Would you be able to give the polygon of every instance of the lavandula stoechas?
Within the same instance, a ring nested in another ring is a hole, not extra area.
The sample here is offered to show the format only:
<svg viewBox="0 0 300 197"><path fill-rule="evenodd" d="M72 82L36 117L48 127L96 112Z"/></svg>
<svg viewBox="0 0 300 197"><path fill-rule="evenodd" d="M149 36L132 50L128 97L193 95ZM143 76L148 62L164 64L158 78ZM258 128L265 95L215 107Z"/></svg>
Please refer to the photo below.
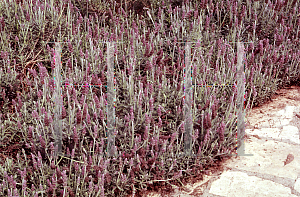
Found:
<svg viewBox="0 0 300 197"><path fill-rule="evenodd" d="M208 130L207 128L207 132L204 137L204 143L203 141L204 144L209 141L210 137L210 133L211 129L210 127Z"/></svg>
<svg viewBox="0 0 300 197"><path fill-rule="evenodd" d="M152 112L154 110L153 106L154 100L155 99L151 97L149 101L150 111ZM150 83L150 85L151 85L151 84Z"/></svg>
<svg viewBox="0 0 300 197"><path fill-rule="evenodd" d="M99 109L100 109L101 106L98 98L95 94L94 97L94 101L96 105L96 108Z"/></svg>
<svg viewBox="0 0 300 197"><path fill-rule="evenodd" d="M204 126L205 124L204 128L207 129L211 127L211 121L209 113L207 113L205 117L205 119Z"/></svg>
<svg viewBox="0 0 300 197"><path fill-rule="evenodd" d="M150 122L151 121L150 118L146 112L145 117L145 123L147 126Z"/></svg>
<svg viewBox="0 0 300 197"><path fill-rule="evenodd" d="M149 135L148 126L146 126L145 129L144 136L144 140L147 140Z"/></svg>
<svg viewBox="0 0 300 197"><path fill-rule="evenodd" d="M62 106L62 112L61 119L67 118L66 117L66 110L64 106Z"/></svg>
<svg viewBox="0 0 300 197"><path fill-rule="evenodd" d="M209 26L210 21L210 17L208 15L206 18L205 27L206 32Z"/></svg>
<svg viewBox="0 0 300 197"><path fill-rule="evenodd" d="M199 134L199 130L197 129L196 128L195 133L196 134L192 135L192 137L194 141L198 138Z"/></svg>
<svg viewBox="0 0 300 197"><path fill-rule="evenodd" d="M103 120L104 120L104 115L102 110L100 109L99 115L100 113L100 119Z"/></svg>
<svg viewBox="0 0 300 197"><path fill-rule="evenodd" d="M224 140L224 135L225 127L225 123L222 121L219 131L219 134L220 142L223 142Z"/></svg>
<svg viewBox="0 0 300 197"><path fill-rule="evenodd" d="M71 54L74 52L73 49L73 47L69 39L68 41L68 47Z"/></svg>
<svg viewBox="0 0 300 197"><path fill-rule="evenodd" d="M96 140L98 136L98 128L96 124L94 127L94 136Z"/></svg>
<svg viewBox="0 0 300 197"><path fill-rule="evenodd" d="M40 80L42 81L42 84L44 84L44 79L47 75L47 69L45 67L38 63L40 76Z"/></svg>
<svg viewBox="0 0 300 197"><path fill-rule="evenodd" d="M67 178L66 171L65 169L62 173L63 186L66 187L67 185L67 181L68 179Z"/></svg>
<svg viewBox="0 0 300 197"><path fill-rule="evenodd" d="M77 117L77 124L80 124L81 122L81 117L82 119L81 115L81 111L82 110L78 109L76 119Z"/></svg>
<svg viewBox="0 0 300 197"><path fill-rule="evenodd" d="M162 108L159 104L157 111L159 117L161 117L161 108Z"/></svg>
<svg viewBox="0 0 300 197"><path fill-rule="evenodd" d="M43 168L42 167L42 157L40 151L38 151L37 164L39 169Z"/></svg>
<svg viewBox="0 0 300 197"><path fill-rule="evenodd" d="M37 163L35 159L35 155L31 153L33 164L34 170L37 170Z"/></svg>
<svg viewBox="0 0 300 197"><path fill-rule="evenodd" d="M46 111L45 113L44 122L45 126L49 126L49 121L48 116Z"/></svg>
<svg viewBox="0 0 300 197"><path fill-rule="evenodd" d="M40 142L43 149L47 148L46 147L46 144L42 136L40 134L39 136Z"/></svg>

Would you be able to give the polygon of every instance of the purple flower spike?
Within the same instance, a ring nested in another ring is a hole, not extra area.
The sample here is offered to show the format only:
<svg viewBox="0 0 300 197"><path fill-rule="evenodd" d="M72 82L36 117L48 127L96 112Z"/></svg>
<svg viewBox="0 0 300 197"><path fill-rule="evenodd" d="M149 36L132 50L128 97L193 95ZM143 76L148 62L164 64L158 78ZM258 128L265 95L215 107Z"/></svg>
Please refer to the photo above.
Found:
<svg viewBox="0 0 300 197"><path fill-rule="evenodd" d="M100 110L100 119L103 120L104 119L104 115L101 109Z"/></svg>
<svg viewBox="0 0 300 197"><path fill-rule="evenodd" d="M161 106L159 104L157 111L159 118L161 115Z"/></svg>
<svg viewBox="0 0 300 197"><path fill-rule="evenodd" d="M45 150L46 146L45 142L41 135L39 135L40 141L42 148L44 148Z"/></svg>
<svg viewBox="0 0 300 197"><path fill-rule="evenodd" d="M96 139L98 136L98 128L96 124L94 127L94 133Z"/></svg>
<svg viewBox="0 0 300 197"><path fill-rule="evenodd" d="M81 111L82 110L78 109L77 116L77 124L80 124L81 122Z"/></svg>
<svg viewBox="0 0 300 197"><path fill-rule="evenodd" d="M151 111L155 110L153 109L153 105L154 99L152 98L151 97L149 101L150 111Z"/></svg>
<svg viewBox="0 0 300 197"><path fill-rule="evenodd" d="M68 45L70 53L71 53L75 52L73 51L73 47L70 41L70 40L67 41L69 42Z"/></svg>
<svg viewBox="0 0 300 197"><path fill-rule="evenodd" d="M208 15L206 18L205 26L205 30L207 30L209 26L210 21L210 17Z"/></svg>
<svg viewBox="0 0 300 197"><path fill-rule="evenodd" d="M223 142L224 140L224 135L225 125L223 121L221 124L221 125L219 133L220 141Z"/></svg>
<svg viewBox="0 0 300 197"><path fill-rule="evenodd" d="M84 105L84 106L82 119L86 119L88 107L86 102Z"/></svg>
<svg viewBox="0 0 300 197"><path fill-rule="evenodd" d="M145 115L145 123L148 124L150 123L150 119L146 113Z"/></svg>
<svg viewBox="0 0 300 197"><path fill-rule="evenodd" d="M73 131L74 129L74 139L76 145L79 139L76 129L75 125Z"/></svg>
<svg viewBox="0 0 300 197"><path fill-rule="evenodd" d="M95 94L94 97L94 101L96 105L96 108L99 109L100 109L101 106L98 98Z"/></svg>
<svg viewBox="0 0 300 197"><path fill-rule="evenodd" d="M28 12L26 12L26 20L29 21L30 21L30 16Z"/></svg>
<svg viewBox="0 0 300 197"><path fill-rule="evenodd" d="M192 136L194 141L195 140L197 139L199 134L199 130L197 129L196 128L195 132L196 133Z"/></svg>
<svg viewBox="0 0 300 197"><path fill-rule="evenodd" d="M131 112L130 119L130 121L134 121L134 114L135 113Z"/></svg>
<svg viewBox="0 0 300 197"><path fill-rule="evenodd" d="M66 110L64 106L62 106L62 116L61 114L62 118L61 116L62 119L66 118Z"/></svg>
<svg viewBox="0 0 300 197"><path fill-rule="evenodd" d="M45 112L45 116L44 121L45 126L49 126L49 121L48 117L47 112Z"/></svg>
<svg viewBox="0 0 300 197"><path fill-rule="evenodd" d="M204 138L204 145L210 138L210 129L211 131L210 127L207 131L207 132Z"/></svg>
<svg viewBox="0 0 300 197"><path fill-rule="evenodd" d="M158 127L161 128L162 126L162 121L160 117L159 118Z"/></svg>
<svg viewBox="0 0 300 197"><path fill-rule="evenodd" d="M65 170L62 172L63 182L64 187L68 186L67 185L67 179L66 170Z"/></svg>
<svg viewBox="0 0 300 197"><path fill-rule="evenodd" d="M86 51L85 58L88 59L88 50L86 48Z"/></svg>
<svg viewBox="0 0 300 197"><path fill-rule="evenodd" d="M148 126L146 126L145 129L144 138L145 140L148 139Z"/></svg>

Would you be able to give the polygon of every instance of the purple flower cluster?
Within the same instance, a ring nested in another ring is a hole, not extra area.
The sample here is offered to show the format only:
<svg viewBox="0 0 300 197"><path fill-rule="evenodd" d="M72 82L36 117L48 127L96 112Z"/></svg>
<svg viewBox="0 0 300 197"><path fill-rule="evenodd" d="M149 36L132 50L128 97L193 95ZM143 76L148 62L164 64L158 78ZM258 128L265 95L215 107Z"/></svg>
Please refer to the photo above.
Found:
<svg viewBox="0 0 300 197"><path fill-rule="evenodd" d="M145 123L147 126L150 122L150 118L147 114L146 112L145 117Z"/></svg>
<svg viewBox="0 0 300 197"><path fill-rule="evenodd" d="M204 137L204 144L209 141L210 137L210 133L211 129L210 127L209 129L207 129L206 135Z"/></svg>
<svg viewBox="0 0 300 197"><path fill-rule="evenodd" d="M64 106L62 106L62 112L61 119L65 119L66 117L66 110Z"/></svg>
<svg viewBox="0 0 300 197"><path fill-rule="evenodd" d="M196 128L195 133L196 134L192 135L192 137L194 141L198 138L199 134L199 130L197 129Z"/></svg>
<svg viewBox="0 0 300 197"><path fill-rule="evenodd" d="M48 74L47 69L45 67L38 63L40 76L40 81L41 79L42 83L44 83L44 79Z"/></svg>
<svg viewBox="0 0 300 197"><path fill-rule="evenodd" d="M77 124L80 124L81 122L81 117L82 119L81 115L81 111L82 110L78 109L76 119L77 117Z"/></svg>
<svg viewBox="0 0 300 197"><path fill-rule="evenodd" d="M39 136L40 142L43 149L47 148L46 147L46 144L42 136L40 134Z"/></svg>
<svg viewBox="0 0 300 197"><path fill-rule="evenodd" d="M225 127L225 123L222 121L221 125L219 129L219 133L218 131L219 134L220 142L223 142L224 140L224 135Z"/></svg>
<svg viewBox="0 0 300 197"><path fill-rule="evenodd" d="M150 98L149 103L151 113L154 109L153 107L154 99L155 98Z"/></svg>
<svg viewBox="0 0 300 197"><path fill-rule="evenodd" d="M49 121L48 117L47 112L45 112L44 121L45 126L49 126Z"/></svg>

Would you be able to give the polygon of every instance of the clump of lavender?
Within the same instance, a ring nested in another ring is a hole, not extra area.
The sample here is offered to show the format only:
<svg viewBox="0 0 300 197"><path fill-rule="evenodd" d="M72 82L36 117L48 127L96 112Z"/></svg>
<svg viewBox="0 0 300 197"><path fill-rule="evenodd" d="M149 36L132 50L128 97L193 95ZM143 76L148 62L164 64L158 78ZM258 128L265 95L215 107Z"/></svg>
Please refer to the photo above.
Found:
<svg viewBox="0 0 300 197"><path fill-rule="evenodd" d="M72 30L61 28L62 35L66 35L69 42L62 50L71 57L66 59L62 56L63 78L68 77L71 83L85 83L80 88L74 87L62 88L63 104L60 117L63 133L63 149L72 158L64 162L58 162L53 156L48 164L43 161L43 154L49 155L47 147L50 142L51 156L55 151L53 139L50 135L54 121L53 114L55 104L51 99L55 84L53 73L54 61L49 68L45 61L48 54L41 54L35 46L40 46L39 40L33 47L37 56L33 60L13 51L25 43L32 43L30 32L26 35L11 33L11 26L26 31L34 24L40 24L46 21L43 17L37 22L31 10L26 10L27 5L23 7L25 15L20 23L21 16L13 12L16 4L8 4L13 8L0 10L7 16L15 16L14 20L0 16L0 31L11 43L2 43L1 59L6 67L0 74L1 84L11 84L17 78L22 81L23 74L27 75L26 80L17 91L26 93L11 98L10 93L13 88L0 91L3 99L11 99L13 106L4 105L5 110L0 113L16 112L15 120L5 116L6 122L1 121L2 136L7 137L10 128L18 128L19 133L27 130L26 126L30 121L25 146L33 153L24 153L22 161L19 155L4 167L13 174L2 175L9 185L3 182L0 191L0 196L36 196L40 193L51 196L60 192L63 196L81 195L85 192L92 196L112 196L110 187L136 191L136 182L148 182L151 177L161 180L166 178L169 166L166 158L161 159L159 154L170 155L181 151L185 127L183 123L185 111L183 101L184 51L177 42L186 29L190 30L189 35L192 41L203 31L202 41L196 44L196 49L192 46L192 56L200 58L193 60L193 83L209 84L236 81L234 73L219 74L224 70L235 69L237 58L232 43L224 44L230 41L237 41L251 38L255 43L247 45L246 60L247 102L257 101L257 97L263 97L269 93L263 90L263 86L273 87L279 77L283 79L280 83L286 83L288 75L296 80L299 68L296 63L300 51L293 51L299 32L296 27L300 21L292 17L285 19L287 9L292 11L294 16L300 14L295 0L290 4L278 2L267 9L250 3L250 8L239 6L237 1L230 2L200 1L200 8L185 1L181 7L172 8L171 3L163 2L157 7L146 12L145 21L136 21L122 8L118 14L105 3L101 4L108 12L114 22L113 27L101 24L109 22L95 14L95 18L72 13L70 20L60 21ZM217 137L225 152L230 148L225 139L225 121L231 121L224 107L225 100L215 98L210 102L211 95L220 96L206 87L201 87L204 92L196 90L192 108L205 98L204 107L196 110L194 115L205 114L198 127L194 132L192 140L198 154L206 154L211 137ZM103 157L109 137L106 131L107 127L105 86L93 88L84 87L91 83L105 84L107 67L105 61L108 55L106 45L98 41L123 41L114 46L115 57L123 57L123 69L115 67L116 91L116 130L125 127L120 139L116 138L117 150L125 153L126 160L116 157L109 161ZM130 104L133 108L128 112L128 95L121 95L121 88L127 87L127 74L138 82L142 82L145 87L133 86L135 95ZM175 180L183 176L186 168L178 157L172 164L169 176ZM34 183L29 189L23 172L14 179L12 167L16 168L16 159L21 172L22 166L26 166L26 172L35 179L44 183ZM41 10L43 16L45 11L52 12L47 19L55 16L60 7L33 1L33 10ZM16 56L21 57L13 65L26 65L20 76L17 71L9 62ZM229 32L226 39L213 40L218 36L216 29ZM265 19L260 16L267 16L270 27L260 28ZM143 30L140 25L146 26L147 18L154 27ZM238 34L242 24L249 24L246 30ZM172 24L167 30L163 24L165 19ZM218 112L224 112L226 118L220 121ZM198 14L204 10L210 14L204 17ZM53 55L55 50L47 45L46 49ZM52 34L51 27L40 32ZM71 10L78 10L70 3L66 3ZM83 46L97 48L89 54L89 50ZM80 57L90 61L81 65ZM125 144L133 142L133 147L129 150ZM162 116L168 109L176 114L169 114ZM263 15L255 15L259 9L264 11ZM196 160L197 168L201 169L200 160ZM233 96L228 103L232 103L236 100ZM2 2L3 8L8 6L7 2ZM268 34L270 40L261 38ZM215 66L214 70L209 69L211 64ZM147 154L151 154L151 159L147 159ZM167 42L160 40L162 35ZM7 48L11 48L13 52L8 52ZM136 106L142 106L135 112ZM141 172L147 176L138 176ZM20 188L14 183L21 183ZM127 56L129 48L132 53ZM220 16L226 16L222 21ZM124 73L120 78L119 72ZM166 73L173 73L171 77ZM127 166L126 161L131 161ZM235 93L236 89L230 90ZM119 121L124 118L125 122Z"/></svg>

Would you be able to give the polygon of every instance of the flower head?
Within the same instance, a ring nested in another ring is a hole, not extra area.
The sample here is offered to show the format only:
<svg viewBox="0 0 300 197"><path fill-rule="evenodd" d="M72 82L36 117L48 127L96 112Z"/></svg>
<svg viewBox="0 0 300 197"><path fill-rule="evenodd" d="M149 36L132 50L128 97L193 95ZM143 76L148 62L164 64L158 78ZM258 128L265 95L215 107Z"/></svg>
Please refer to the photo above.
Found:
<svg viewBox="0 0 300 197"><path fill-rule="evenodd" d="M148 126L145 127L144 138L145 140L148 139Z"/></svg>
<svg viewBox="0 0 300 197"><path fill-rule="evenodd" d="M152 98L151 97L149 101L150 111L153 111L153 105L154 99Z"/></svg>
<svg viewBox="0 0 300 197"><path fill-rule="evenodd" d="M42 148L44 148L45 150L46 146L45 142L42 136L40 135L39 134L40 141Z"/></svg>
<svg viewBox="0 0 300 197"><path fill-rule="evenodd" d="M45 113L44 122L45 126L49 126L49 121L48 116L46 111Z"/></svg>
<svg viewBox="0 0 300 197"><path fill-rule="evenodd" d="M30 16L27 10L26 15L26 20L29 21L30 21Z"/></svg>
<svg viewBox="0 0 300 197"><path fill-rule="evenodd" d="M77 116L77 124L80 124L81 122L81 111L82 110L78 109Z"/></svg>
<svg viewBox="0 0 300 197"><path fill-rule="evenodd" d="M62 112L61 119L67 118L66 117L66 110L64 106L62 106Z"/></svg>
<svg viewBox="0 0 300 197"><path fill-rule="evenodd" d="M101 106L98 98L95 94L94 97L94 103L96 104L96 108L99 109L100 109Z"/></svg>
<svg viewBox="0 0 300 197"><path fill-rule="evenodd" d="M145 115L145 123L148 124L150 123L150 119L146 113Z"/></svg>
<svg viewBox="0 0 300 197"><path fill-rule="evenodd" d="M223 142L224 140L224 135L225 125L223 121L222 121L219 132L220 141Z"/></svg>
<svg viewBox="0 0 300 197"><path fill-rule="evenodd" d="M210 17L208 15L206 18L205 26L205 30L207 30L209 26L210 21Z"/></svg>
<svg viewBox="0 0 300 197"><path fill-rule="evenodd" d="M96 124L94 127L94 135L96 139L98 136L98 128Z"/></svg>
<svg viewBox="0 0 300 197"><path fill-rule="evenodd" d="M211 131L210 127L208 130L207 128L207 132L205 136L204 137L204 145L210 138L210 129Z"/></svg>
<svg viewBox="0 0 300 197"><path fill-rule="evenodd" d="M79 102L81 106L83 105L85 98L84 93L81 97L80 102Z"/></svg>
<svg viewBox="0 0 300 197"><path fill-rule="evenodd" d="M70 53L73 53L73 47L69 39L68 42L68 46Z"/></svg>
<svg viewBox="0 0 300 197"><path fill-rule="evenodd" d="M103 120L104 119L104 115L101 109L100 110L100 119Z"/></svg>
<svg viewBox="0 0 300 197"><path fill-rule="evenodd" d="M161 128L162 126L162 121L160 117L159 118L158 127Z"/></svg>
<svg viewBox="0 0 300 197"><path fill-rule="evenodd" d="M84 106L83 112L82 119L86 119L88 108L87 103L85 103Z"/></svg>
<svg viewBox="0 0 300 197"><path fill-rule="evenodd" d="M65 169L62 173L62 178L63 176L62 180L63 178L63 184L65 188L67 185L67 178L66 171Z"/></svg>
<svg viewBox="0 0 300 197"><path fill-rule="evenodd" d="M207 113L205 117L205 129L207 129L211 127L211 122L210 115Z"/></svg>
<svg viewBox="0 0 300 197"><path fill-rule="evenodd" d="M196 133L192 136L194 141L195 140L197 139L199 134L199 130L197 129L196 128L195 132Z"/></svg>

